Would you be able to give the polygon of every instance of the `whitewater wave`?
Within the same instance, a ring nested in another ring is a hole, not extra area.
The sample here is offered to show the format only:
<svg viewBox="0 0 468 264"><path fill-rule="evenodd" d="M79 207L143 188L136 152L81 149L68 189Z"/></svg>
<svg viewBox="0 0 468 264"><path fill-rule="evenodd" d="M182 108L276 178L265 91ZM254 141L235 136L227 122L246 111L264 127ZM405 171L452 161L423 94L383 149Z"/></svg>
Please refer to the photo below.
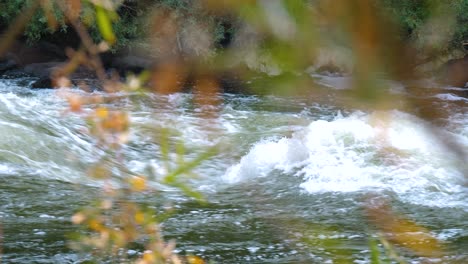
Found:
<svg viewBox="0 0 468 264"><path fill-rule="evenodd" d="M316 120L302 131L294 133L292 137L275 140L264 140L255 144L239 163L229 168L223 177L227 182L234 183L256 177L271 176L275 171L304 178L300 186L306 193L335 192L353 192L367 190L390 190L409 202L434 206L466 206L459 202L467 199L462 170L457 165L457 157L434 136L428 128L428 124L414 116L397 111L389 112L376 112L369 114L357 112L345 117L339 115L332 121ZM468 147L468 138L443 132L448 136L454 137L464 147Z"/></svg>

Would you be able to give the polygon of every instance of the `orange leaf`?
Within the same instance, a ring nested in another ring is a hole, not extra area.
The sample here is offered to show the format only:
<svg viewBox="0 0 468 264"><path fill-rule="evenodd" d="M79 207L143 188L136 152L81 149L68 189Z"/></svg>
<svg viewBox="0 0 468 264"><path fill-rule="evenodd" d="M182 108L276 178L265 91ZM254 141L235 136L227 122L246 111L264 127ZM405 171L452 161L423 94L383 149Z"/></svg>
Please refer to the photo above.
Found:
<svg viewBox="0 0 468 264"><path fill-rule="evenodd" d="M70 110L73 112L77 112L81 111L82 99L80 96L75 95L71 95L67 97L68 104L69 102Z"/></svg>
<svg viewBox="0 0 468 264"><path fill-rule="evenodd" d="M203 264L205 263L203 259L197 256L187 256L186 258L188 263L191 264Z"/></svg>

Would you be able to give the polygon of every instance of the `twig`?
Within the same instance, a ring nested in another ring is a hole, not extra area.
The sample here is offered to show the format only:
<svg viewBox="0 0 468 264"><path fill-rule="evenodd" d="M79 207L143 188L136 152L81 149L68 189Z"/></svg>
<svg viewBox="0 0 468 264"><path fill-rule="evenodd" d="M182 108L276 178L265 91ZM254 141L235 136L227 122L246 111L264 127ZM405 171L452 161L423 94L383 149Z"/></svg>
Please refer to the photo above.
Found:
<svg viewBox="0 0 468 264"><path fill-rule="evenodd" d="M65 3L61 3L60 7L68 20L79 36L85 49L86 49L89 55L90 55L91 65L94 69L98 78L102 83L107 83L108 79L100 57L99 56L100 50L94 42L88 32L79 19L80 18L74 15Z"/></svg>

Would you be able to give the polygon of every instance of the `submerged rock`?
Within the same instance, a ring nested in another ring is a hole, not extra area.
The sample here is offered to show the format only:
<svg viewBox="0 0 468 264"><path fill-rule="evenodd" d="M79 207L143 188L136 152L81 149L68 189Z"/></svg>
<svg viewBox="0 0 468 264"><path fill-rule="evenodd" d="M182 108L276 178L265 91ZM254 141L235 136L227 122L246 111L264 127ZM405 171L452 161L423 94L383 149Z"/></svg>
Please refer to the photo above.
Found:
<svg viewBox="0 0 468 264"><path fill-rule="evenodd" d="M51 78L47 76L43 77L42 77L38 80L31 84L31 88L36 89L52 89L53 87L53 82Z"/></svg>

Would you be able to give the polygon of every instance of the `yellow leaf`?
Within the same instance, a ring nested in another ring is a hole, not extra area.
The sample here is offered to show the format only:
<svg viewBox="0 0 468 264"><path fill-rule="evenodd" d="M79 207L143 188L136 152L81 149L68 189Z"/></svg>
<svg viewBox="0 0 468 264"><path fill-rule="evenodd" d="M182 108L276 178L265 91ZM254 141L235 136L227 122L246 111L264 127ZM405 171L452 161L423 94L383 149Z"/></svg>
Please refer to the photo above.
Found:
<svg viewBox="0 0 468 264"><path fill-rule="evenodd" d="M109 113L108 109L104 107L100 107L96 109L95 112L96 117L101 118L99 119L104 119L108 117Z"/></svg>
<svg viewBox="0 0 468 264"><path fill-rule="evenodd" d="M191 264L203 264L205 263L203 259L197 256L187 256L186 258L188 263Z"/></svg>
<svg viewBox="0 0 468 264"><path fill-rule="evenodd" d="M155 263L156 259L153 253L153 252L148 250L147 252L146 250L143 256L143 259L144 263Z"/></svg>
<svg viewBox="0 0 468 264"><path fill-rule="evenodd" d="M96 220L97 219L93 219L89 221L88 225L90 229L97 231L102 231L104 228L100 221Z"/></svg>
<svg viewBox="0 0 468 264"><path fill-rule="evenodd" d="M139 224L143 224L145 220L145 214L142 212L137 212L135 215L135 221Z"/></svg>
<svg viewBox="0 0 468 264"><path fill-rule="evenodd" d="M142 191L146 189L146 180L144 177L138 176L133 176L130 180L130 184L132 189L136 191Z"/></svg>

